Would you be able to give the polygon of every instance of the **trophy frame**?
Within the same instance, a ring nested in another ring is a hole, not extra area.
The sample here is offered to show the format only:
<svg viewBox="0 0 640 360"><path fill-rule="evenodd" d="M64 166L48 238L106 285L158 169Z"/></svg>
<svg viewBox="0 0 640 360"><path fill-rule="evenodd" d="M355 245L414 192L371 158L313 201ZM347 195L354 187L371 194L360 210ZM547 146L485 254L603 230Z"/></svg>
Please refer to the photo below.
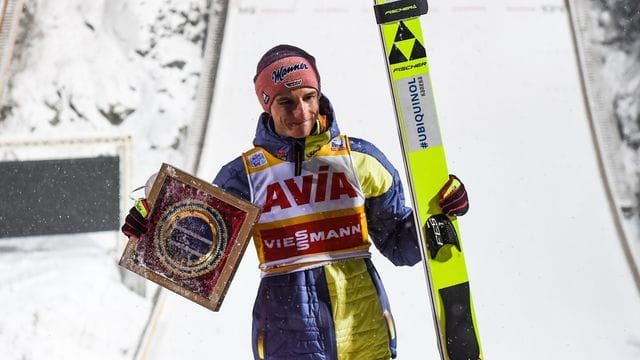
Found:
<svg viewBox="0 0 640 360"><path fill-rule="evenodd" d="M253 228L260 217L260 208L209 183L167 164L163 163L150 190L147 200L150 210L147 218L149 223L147 232L139 238L130 237L120 260L119 265L153 282L213 311L218 311L251 237Z"/></svg>

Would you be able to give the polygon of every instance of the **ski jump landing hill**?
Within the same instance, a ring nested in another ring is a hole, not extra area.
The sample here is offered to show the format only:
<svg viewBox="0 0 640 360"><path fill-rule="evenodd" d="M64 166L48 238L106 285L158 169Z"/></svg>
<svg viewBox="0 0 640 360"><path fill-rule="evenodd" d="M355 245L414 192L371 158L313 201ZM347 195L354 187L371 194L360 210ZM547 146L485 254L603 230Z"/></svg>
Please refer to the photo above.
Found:
<svg viewBox="0 0 640 360"><path fill-rule="evenodd" d="M561 0L501 1L483 3L430 1L430 12L423 20L426 48L431 60L432 80L450 169L464 180L470 192L471 211L460 221L482 344L486 359L636 359L640 357L640 306L638 291L608 199L584 102L567 10ZM363 2L286 0L275 2L243 0L230 3L207 133L197 176L212 180L220 166L249 148L259 108L251 84L256 61L265 50L279 43L297 44L316 56L322 77L322 90L333 102L342 131L353 136L366 138L379 146L400 170L402 164L378 34L370 4ZM249 247L219 313L213 313L164 290L137 353L138 359L211 358L251 359L250 328L252 302L257 289L259 273L253 247ZM438 358L422 268L394 268L373 249L374 257L390 297L398 331L400 359Z"/></svg>

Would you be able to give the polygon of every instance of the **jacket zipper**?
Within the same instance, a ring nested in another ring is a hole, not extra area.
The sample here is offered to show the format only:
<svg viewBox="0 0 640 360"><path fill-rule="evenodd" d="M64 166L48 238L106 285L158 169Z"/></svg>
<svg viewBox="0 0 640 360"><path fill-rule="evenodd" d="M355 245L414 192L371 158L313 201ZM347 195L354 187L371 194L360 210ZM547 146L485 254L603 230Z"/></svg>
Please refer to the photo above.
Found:
<svg viewBox="0 0 640 360"><path fill-rule="evenodd" d="M304 146L298 142L294 143L294 160L295 172L295 176L297 176L301 175L302 165L303 160L304 162Z"/></svg>

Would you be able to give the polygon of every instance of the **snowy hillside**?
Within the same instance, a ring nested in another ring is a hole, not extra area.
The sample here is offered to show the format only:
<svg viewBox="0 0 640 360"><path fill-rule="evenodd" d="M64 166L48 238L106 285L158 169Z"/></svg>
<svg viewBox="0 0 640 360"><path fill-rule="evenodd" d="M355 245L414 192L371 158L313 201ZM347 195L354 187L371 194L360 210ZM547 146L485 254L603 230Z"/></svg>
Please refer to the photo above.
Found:
<svg viewBox="0 0 640 360"><path fill-rule="evenodd" d="M110 152L84 139L130 138L131 165L126 169L124 183L129 185L127 192L140 184L165 161L181 165L190 154L184 142L195 107L195 95L201 69L204 40L207 28L207 1L69 1L59 2L26 0L0 115L0 159L6 161L106 155ZM3 359L130 359L134 356L151 308L154 285L144 286L116 265L125 237L115 232L0 239L0 301L5 315L0 323L0 351ZM60 139L74 146L53 146ZM144 297L126 286L146 292ZM31 147L19 145L24 141L30 141ZM128 208L131 201L125 198L123 202Z"/></svg>
<svg viewBox="0 0 640 360"><path fill-rule="evenodd" d="M184 162L183 141L193 115L195 92L202 65L201 61L207 24L207 0L150 2L146 1L71 1L59 2L28 0L25 7L11 70L12 75L5 91L0 120L0 136L45 138L51 136L69 137L112 136L130 135L134 145L133 152L145 156L135 157L134 178L143 182L148 175L159 168L158 159L179 164Z"/></svg>
<svg viewBox="0 0 640 360"><path fill-rule="evenodd" d="M624 243L628 250L629 256L636 269L640 267L640 91L640 3L620 0L606 1L574 2L572 13L572 22L577 30L575 34L589 112L611 198L618 216L620 227L625 237Z"/></svg>

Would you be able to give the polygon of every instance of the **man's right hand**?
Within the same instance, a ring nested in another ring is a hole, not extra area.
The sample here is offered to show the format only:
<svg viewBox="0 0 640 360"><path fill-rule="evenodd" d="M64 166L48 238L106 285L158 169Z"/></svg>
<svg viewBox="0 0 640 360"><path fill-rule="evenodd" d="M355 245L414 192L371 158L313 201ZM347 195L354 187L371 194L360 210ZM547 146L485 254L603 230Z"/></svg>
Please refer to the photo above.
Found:
<svg viewBox="0 0 640 360"><path fill-rule="evenodd" d="M131 208L129 214L125 217L125 222L122 227L121 230L125 235L129 237L133 236L139 238L142 234L146 233L149 221L145 218L148 214L148 207L146 199L142 199L144 200L137 201L135 206Z"/></svg>

